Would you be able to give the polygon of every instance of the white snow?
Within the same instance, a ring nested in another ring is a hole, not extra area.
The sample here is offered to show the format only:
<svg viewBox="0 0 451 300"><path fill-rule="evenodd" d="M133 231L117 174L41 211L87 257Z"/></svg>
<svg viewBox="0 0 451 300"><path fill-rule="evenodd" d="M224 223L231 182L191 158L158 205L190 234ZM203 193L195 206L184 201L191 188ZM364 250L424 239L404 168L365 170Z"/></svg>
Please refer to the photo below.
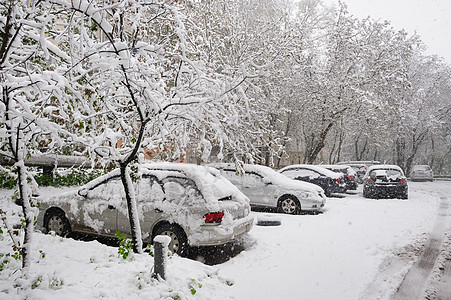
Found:
<svg viewBox="0 0 451 300"><path fill-rule="evenodd" d="M389 299L410 267L416 249L420 248L431 230L439 208L440 196L450 197L451 183L444 181L431 182L409 182L409 200L389 199L378 200L362 198L360 187L357 194L329 201L325 212L320 215L289 215L275 214L274 217L281 220L281 226L255 226L250 232L245 243L245 250L225 263L214 266L208 266L193 260L172 256L167 262L166 281L152 279L153 259L149 254L133 254L126 261L118 256L117 248L95 242L86 242L35 233L33 241L30 273L24 278L18 270L20 263L13 260L6 264L0 274L0 299L94 299L99 298L116 299L239 299L369 299L367 294L371 285L371 299ZM17 222L20 208L8 200L13 191L0 190L0 209L7 212L7 222L11 225ZM405 263L399 265L388 275L384 266L390 258L402 256L406 258ZM12 252L9 236L4 232L0 237L0 253ZM259 216L271 214L267 212L252 212L256 222ZM374 280L383 275L383 280ZM448 217L447 228L451 225Z"/></svg>

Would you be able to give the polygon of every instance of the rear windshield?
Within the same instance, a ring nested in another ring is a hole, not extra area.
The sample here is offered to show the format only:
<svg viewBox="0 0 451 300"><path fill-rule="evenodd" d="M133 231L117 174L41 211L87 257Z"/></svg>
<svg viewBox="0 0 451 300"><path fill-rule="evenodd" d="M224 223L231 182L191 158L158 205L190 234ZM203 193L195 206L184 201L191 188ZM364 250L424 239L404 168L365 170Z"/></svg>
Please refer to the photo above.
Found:
<svg viewBox="0 0 451 300"><path fill-rule="evenodd" d="M388 178L393 178L402 177L402 175L401 171L394 169L375 169L370 172L370 177L377 177L384 176Z"/></svg>

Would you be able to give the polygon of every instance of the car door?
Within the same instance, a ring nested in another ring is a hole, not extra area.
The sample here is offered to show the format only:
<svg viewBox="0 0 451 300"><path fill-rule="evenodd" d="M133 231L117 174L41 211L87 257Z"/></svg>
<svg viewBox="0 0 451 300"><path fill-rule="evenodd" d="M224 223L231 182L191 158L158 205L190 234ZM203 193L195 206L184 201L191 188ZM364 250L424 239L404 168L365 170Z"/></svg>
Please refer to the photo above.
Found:
<svg viewBox="0 0 451 300"><path fill-rule="evenodd" d="M107 180L87 191L85 198L81 205L82 212L81 217L83 226L82 231L94 232L101 235L114 236L117 228L117 222L118 208L120 203L125 201L125 194L119 177L114 177Z"/></svg>
<svg viewBox="0 0 451 300"><path fill-rule="evenodd" d="M272 207L272 202L274 202L273 192L269 191L270 188L268 184L264 182L263 177L259 174L252 172L246 172L242 177L242 187L241 191L247 196L248 196L250 200L250 204L257 205L265 205L263 206L271 205Z"/></svg>
<svg viewBox="0 0 451 300"><path fill-rule="evenodd" d="M155 203L159 200L161 201L164 197L164 193L159 181L154 176L144 176L134 183L135 194L143 240L150 244L152 226L161 218L161 210L155 207ZM120 208L118 211L117 224L117 228L121 233L125 233L127 237L131 236L130 223L126 201L125 201L120 204Z"/></svg>

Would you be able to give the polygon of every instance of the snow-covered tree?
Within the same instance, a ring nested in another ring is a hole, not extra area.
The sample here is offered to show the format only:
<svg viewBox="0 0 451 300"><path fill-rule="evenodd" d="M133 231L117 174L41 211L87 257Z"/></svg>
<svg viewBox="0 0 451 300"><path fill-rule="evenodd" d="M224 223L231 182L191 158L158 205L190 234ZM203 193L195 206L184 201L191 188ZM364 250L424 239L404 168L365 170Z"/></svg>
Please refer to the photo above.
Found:
<svg viewBox="0 0 451 300"><path fill-rule="evenodd" d="M163 154L174 159L183 157L188 149L196 149L206 161L214 144L219 145L220 155L226 146L239 151L252 148L252 144L240 130L249 108L249 100L244 95L242 85L249 76L241 73L218 71L218 64L211 63L203 51L206 37L190 16L190 6L197 4L186 1L181 4L152 1L143 2L132 0L119 2L111 1L96 2L52 0L53 4L59 7L59 20L56 28L65 28L55 35L54 39L71 59L71 66L64 75L84 98L84 104L72 113L73 123L82 138L82 149L91 154L96 153L105 161L117 163L121 170L121 176L125 191L135 251L141 251L142 246L138 217L130 175L130 165L140 156L150 152Z"/></svg>
<svg viewBox="0 0 451 300"><path fill-rule="evenodd" d="M396 103L397 91L408 88L407 67L415 39L411 39L402 31L396 31L390 27L388 23L379 23L369 19L360 20L350 15L346 10L346 6L343 3L335 13L335 17L330 19L324 18L322 30L312 30L316 33L312 51L306 47L295 54L298 72L292 77L297 89L297 97L290 101L291 110L296 112L297 127L292 133L293 141L301 141L304 163L314 163L321 152L325 149L330 132L342 132L340 148L346 146L343 142L347 135L353 135L352 140L357 141L355 153L362 152L357 149L359 139L365 140L374 133L375 124L371 120L380 118L374 114L378 109L382 111ZM368 131L361 130L366 123Z"/></svg>
<svg viewBox="0 0 451 300"><path fill-rule="evenodd" d="M397 117L398 121L393 128L392 134L396 151L396 163L404 169L407 174L409 174L414 161L418 154L421 147L425 146L436 135L440 136L444 129L449 128L450 120L449 113L451 106L449 101L451 94L451 69L445 63L435 56L427 56L417 55L412 58L409 70L409 77L411 84L410 88L404 92L402 104L400 108L400 112Z"/></svg>
<svg viewBox="0 0 451 300"><path fill-rule="evenodd" d="M198 47L199 55L205 58L207 64L215 70L218 75L234 78L241 84L236 95L237 100L246 102L246 106L238 106L236 115L243 116L241 120L242 124L240 128L228 128L229 132L236 137L235 143L229 142L225 155L226 159L238 158L253 161L252 157L263 163L270 164L273 156L277 154L281 146L283 138L279 138L279 132L275 125L278 121L275 115L278 111L283 113L284 109L276 95L275 90L281 88L277 81L279 73L276 65L285 59L283 52L290 38L287 33L287 25L290 8L288 1L275 0L271 1L231 1L217 0L199 2L189 13L192 17L198 32L202 33L195 42Z"/></svg>
<svg viewBox="0 0 451 300"><path fill-rule="evenodd" d="M0 89L1 93L0 108L0 154L12 160L17 175L19 198L16 202L22 206L24 222L24 239L19 248L22 255L23 267L29 267L29 256L34 225L35 211L30 204L31 190L28 179L33 177L27 172L24 161L29 155L40 153L50 148L57 149L71 142L70 134L63 126L67 123L66 115L58 108L63 105L68 111L77 106L76 101L72 101L69 96L72 91L68 81L62 76L61 67L62 62L67 62L70 58L56 47L48 37L56 19L44 2L38 1L34 2L17 0L8 0L0 3Z"/></svg>

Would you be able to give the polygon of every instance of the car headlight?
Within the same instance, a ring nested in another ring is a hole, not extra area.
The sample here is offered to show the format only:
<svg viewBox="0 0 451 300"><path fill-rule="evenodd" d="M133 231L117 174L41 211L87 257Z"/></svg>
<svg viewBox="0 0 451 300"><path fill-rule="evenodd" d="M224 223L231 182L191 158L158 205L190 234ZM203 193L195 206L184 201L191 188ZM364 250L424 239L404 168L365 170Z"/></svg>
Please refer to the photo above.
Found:
<svg viewBox="0 0 451 300"><path fill-rule="evenodd" d="M302 198L304 198L315 201L320 202L323 200L315 193L311 192L305 192L302 194Z"/></svg>

